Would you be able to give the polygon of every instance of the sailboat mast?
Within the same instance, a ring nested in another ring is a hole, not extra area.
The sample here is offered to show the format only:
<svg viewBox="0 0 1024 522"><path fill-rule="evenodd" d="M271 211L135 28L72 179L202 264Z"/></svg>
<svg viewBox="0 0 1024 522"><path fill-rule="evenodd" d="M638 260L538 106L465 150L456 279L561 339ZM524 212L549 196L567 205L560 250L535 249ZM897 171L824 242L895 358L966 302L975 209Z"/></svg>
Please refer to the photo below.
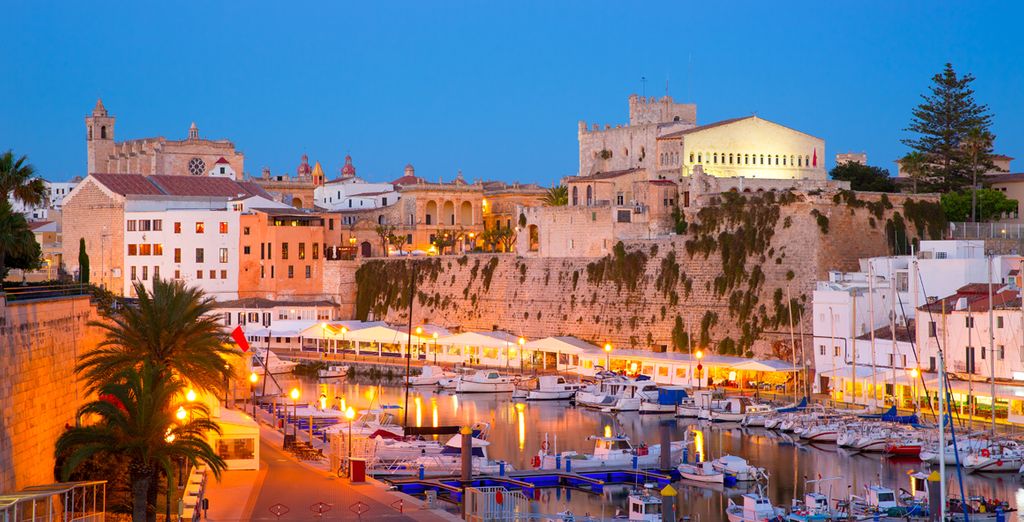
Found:
<svg viewBox="0 0 1024 522"><path fill-rule="evenodd" d="M406 366L405 389L404 406L403 425L408 429L409 393L411 386L410 374L411 370L411 344L413 317L413 308L416 286L416 263L410 260L410 277L408 331L406 353Z"/></svg>
<svg viewBox="0 0 1024 522"><path fill-rule="evenodd" d="M989 351L991 394L990 412L991 414L991 428L993 437L995 436L996 424L996 416L995 369L994 332L994 315L993 284L992 280L993 276L992 256L988 255L988 282L989 322Z"/></svg>
<svg viewBox="0 0 1024 522"><path fill-rule="evenodd" d="M892 359L891 363L892 375L892 386L893 402L896 406L896 370L898 353L897 353L896 330L896 316L895 277L893 257L889 256L889 275L888 275L890 290L890 335L892 351Z"/></svg>
<svg viewBox="0 0 1024 522"><path fill-rule="evenodd" d="M787 283L786 293L787 303L789 314L791 345L791 356L793 367L796 368L796 346L793 313L793 303L790 291L790 285ZM797 394L796 390L799 385L799 379L794 379L794 399L796 398Z"/></svg>
<svg viewBox="0 0 1024 522"><path fill-rule="evenodd" d="M857 370L857 341L858 333L856 308L857 310L857 303L858 291L856 287L852 287L852 312L851 331L852 353L851 376L851 391L852 403L857 404L859 397L856 387L857 381L856 368Z"/></svg>
<svg viewBox="0 0 1024 522"><path fill-rule="evenodd" d="M874 293L874 279L873 260L869 260L868 270L869 302L869 314L871 323L870 346L871 354L872 376L871 405L876 407L877 387L877 377L875 337Z"/></svg>
<svg viewBox="0 0 1024 522"><path fill-rule="evenodd" d="M945 405L945 388L946 384L945 377L945 363L944 352L947 336L945 298L942 301L942 318L943 340L942 344L937 351L939 371L939 417L938 421L939 441L938 445L940 454L939 463L940 485L940 498L944 499L946 494L945 451L945 418L946 414ZM946 520L946 501L940 502L940 520Z"/></svg>

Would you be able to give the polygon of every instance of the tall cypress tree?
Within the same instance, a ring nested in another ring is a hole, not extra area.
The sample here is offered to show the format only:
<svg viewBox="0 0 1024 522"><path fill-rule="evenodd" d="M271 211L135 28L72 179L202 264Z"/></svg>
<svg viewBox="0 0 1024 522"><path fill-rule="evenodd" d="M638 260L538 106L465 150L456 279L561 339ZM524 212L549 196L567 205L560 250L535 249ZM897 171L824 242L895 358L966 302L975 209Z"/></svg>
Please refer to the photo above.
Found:
<svg viewBox="0 0 1024 522"><path fill-rule="evenodd" d="M947 63L943 72L933 76L929 94L922 96L923 102L914 109L910 125L904 130L914 133L914 137L901 140L903 144L924 155L928 162L928 179L930 188L942 190L957 190L971 185L972 167L971 156L964 150L963 141L971 130L990 132L992 116L987 105L979 104L974 100L974 90L970 87L975 78L970 73L958 76L951 64ZM991 152L989 149L978 164L983 167L991 167Z"/></svg>
<svg viewBox="0 0 1024 522"><path fill-rule="evenodd" d="M89 258L86 250L85 239L80 237L80 249L78 258L79 262L80 282L84 284L89 284L90 274Z"/></svg>

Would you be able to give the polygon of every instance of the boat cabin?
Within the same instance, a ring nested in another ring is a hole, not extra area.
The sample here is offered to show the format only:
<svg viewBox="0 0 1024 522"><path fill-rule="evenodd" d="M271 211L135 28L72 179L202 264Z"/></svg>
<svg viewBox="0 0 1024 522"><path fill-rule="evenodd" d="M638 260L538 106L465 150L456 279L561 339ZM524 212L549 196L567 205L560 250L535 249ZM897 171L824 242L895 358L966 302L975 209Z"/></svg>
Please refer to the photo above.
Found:
<svg viewBox="0 0 1024 522"><path fill-rule="evenodd" d="M634 451L628 437L621 435L620 436L608 437L591 436L590 439L595 440L595 445L594 456L598 458L611 454L628 453Z"/></svg>
<svg viewBox="0 0 1024 522"><path fill-rule="evenodd" d="M763 495L752 493L742 495L743 502L742 506L743 518L753 520L760 520L766 517L774 517L775 511L769 499Z"/></svg>
<svg viewBox="0 0 1024 522"><path fill-rule="evenodd" d="M538 380L536 389L541 390L574 390L580 388L580 384L568 381L562 376L540 376Z"/></svg>
<svg viewBox="0 0 1024 522"><path fill-rule="evenodd" d="M894 490L881 486L876 485L867 487L866 496L866 503L870 506L876 508L881 511L885 511L889 509L898 507L898 503L896 498L896 494Z"/></svg>
<svg viewBox="0 0 1024 522"><path fill-rule="evenodd" d="M646 493L637 493L629 495L629 509L628 520L635 521L658 522L662 521L662 498Z"/></svg>

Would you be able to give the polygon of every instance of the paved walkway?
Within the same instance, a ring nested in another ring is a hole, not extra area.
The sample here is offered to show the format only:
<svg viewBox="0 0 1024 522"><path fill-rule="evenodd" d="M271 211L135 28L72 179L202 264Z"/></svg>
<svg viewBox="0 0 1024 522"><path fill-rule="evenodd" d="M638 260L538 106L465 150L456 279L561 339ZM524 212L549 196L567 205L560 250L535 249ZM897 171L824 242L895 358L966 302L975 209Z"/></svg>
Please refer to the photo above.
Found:
<svg viewBox="0 0 1024 522"><path fill-rule="evenodd" d="M456 516L435 510L422 510L420 501L411 497L387 491L385 485L371 480L364 484L354 484L328 471L326 462L312 463L298 461L290 454L282 450L282 435L271 428L261 424L260 471L226 471L220 483L210 482L207 492L211 507L207 520L216 521L259 520L309 520L320 518L311 507L320 503L328 504L329 509L323 513L322 519L332 520L442 521L460 519ZM288 512L278 517L271 512L271 507L284 505ZM398 511L398 499L403 499L403 514ZM352 510L361 502L361 516Z"/></svg>

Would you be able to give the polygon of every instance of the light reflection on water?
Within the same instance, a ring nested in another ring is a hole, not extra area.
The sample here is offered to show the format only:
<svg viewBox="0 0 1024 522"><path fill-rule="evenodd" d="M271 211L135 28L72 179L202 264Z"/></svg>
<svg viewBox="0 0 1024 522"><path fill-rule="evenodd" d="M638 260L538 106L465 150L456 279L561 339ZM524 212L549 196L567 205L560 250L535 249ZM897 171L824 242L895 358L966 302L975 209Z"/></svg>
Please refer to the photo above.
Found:
<svg viewBox="0 0 1024 522"><path fill-rule="evenodd" d="M794 444L777 434L761 429L742 429L734 426L699 424L693 420L641 415L634 413L616 415L572 407L563 402L533 402L517 405L511 401L509 394L467 394L459 396L429 388L414 388L410 394L410 423L421 427L424 402L430 406L431 425L467 425L481 421L491 423L489 454L491 458L505 460L517 469L528 469L532 457L538 453L546 434L552 451L593 452L593 442L585 440L591 435L621 433L628 435L633 443L659 444L659 422L666 419L670 423L673 440L680 440L689 429L697 454L710 459L729 453L739 455L768 470L771 478L767 492L776 505L788 505L794 494L804 495L804 480L834 477L823 492L839 497L862 493L865 486L878 483L895 488L911 488L906 472L922 468L920 461L887 459L878 455L850 455L833 445L817 447ZM342 401L358 410L385 404L404 405L404 388L399 385L336 381L310 382L297 383L302 391L301 403L317 401L322 394L332 408ZM577 514L613 515L615 509L626 506L626 487L607 487L600 495L569 489L539 489L541 511L550 513L570 508ZM736 498L745 491L739 489L717 490L682 483L677 485L679 514L699 514L702 520L717 520L723 517L727 497ZM965 476L966 494L1007 499L1013 507L1024 502L1024 489L1017 474ZM955 481L949 480L950 493L959 496Z"/></svg>

